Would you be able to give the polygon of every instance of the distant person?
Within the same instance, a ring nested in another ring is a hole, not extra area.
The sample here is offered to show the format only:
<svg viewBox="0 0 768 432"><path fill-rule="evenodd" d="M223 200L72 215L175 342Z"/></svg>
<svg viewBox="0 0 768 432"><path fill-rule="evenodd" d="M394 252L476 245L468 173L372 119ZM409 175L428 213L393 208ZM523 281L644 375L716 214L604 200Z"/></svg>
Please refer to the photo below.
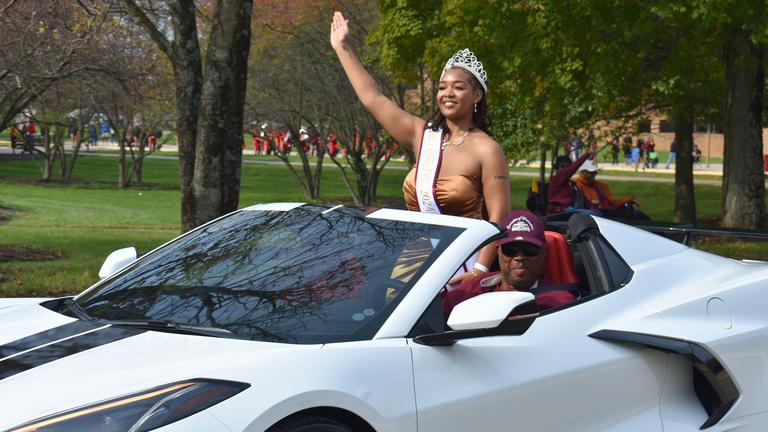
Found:
<svg viewBox="0 0 768 432"><path fill-rule="evenodd" d="M153 151L157 150L157 139L155 135L151 134L150 133L147 137L147 141L149 149Z"/></svg>
<svg viewBox="0 0 768 432"><path fill-rule="evenodd" d="M570 155L572 162L579 158L581 150L584 144L576 134L570 144Z"/></svg>
<svg viewBox="0 0 768 432"><path fill-rule="evenodd" d="M646 141L647 151L647 156L646 161L647 165L651 168L656 168L659 162L658 153L655 148L655 142L653 137L649 137Z"/></svg>
<svg viewBox="0 0 768 432"><path fill-rule="evenodd" d="M21 135L21 133L17 127L15 126L17 125L11 125L10 134L11 145L11 149L15 149L18 143L18 140Z"/></svg>
<svg viewBox="0 0 768 432"><path fill-rule="evenodd" d="M676 141L673 140L672 144L671 144L668 158L665 164L664 168L667 169L669 168L670 164L676 160L677 145Z"/></svg>
<svg viewBox="0 0 768 432"><path fill-rule="evenodd" d="M69 133L70 141L73 148L77 145L78 135L78 126L77 124L74 120L69 123L69 125L68 129Z"/></svg>
<svg viewBox="0 0 768 432"><path fill-rule="evenodd" d="M100 124L100 128L99 132L102 137L105 136L109 136L110 134L110 127L108 122L103 120Z"/></svg>
<svg viewBox="0 0 768 432"><path fill-rule="evenodd" d="M631 135L628 134L624 136L622 148L625 160L626 165L631 165L632 159L631 161L632 153L632 147L633 139Z"/></svg>
<svg viewBox="0 0 768 432"><path fill-rule="evenodd" d="M581 196L578 188L571 179L581 165L595 154L595 146L593 146L575 161L572 162L568 156L559 156L555 162L555 172L550 179L547 191L546 215L561 214L583 213L587 214L600 215L599 210L584 208L583 199L577 199L577 193Z"/></svg>
<svg viewBox="0 0 768 432"><path fill-rule="evenodd" d="M89 137L90 141L90 145L95 146L97 145L98 141L98 135L96 127L94 125L90 125L88 129Z"/></svg>
<svg viewBox="0 0 768 432"><path fill-rule="evenodd" d="M328 149L329 153L332 158L335 158L339 151L339 145L335 132L331 131L328 134Z"/></svg>
<svg viewBox="0 0 768 432"><path fill-rule="evenodd" d="M642 147L644 143L642 139L638 139L635 145L632 149L631 154L631 160L636 172L638 171L638 167L643 163L643 156ZM643 171L645 168L643 166Z"/></svg>
<svg viewBox="0 0 768 432"><path fill-rule="evenodd" d="M648 152L648 163L650 168L656 168L659 162L658 152L654 150Z"/></svg>
<svg viewBox="0 0 768 432"><path fill-rule="evenodd" d="M694 144L693 147L692 153L693 163L696 164L700 164L702 155L702 151L701 150L697 144Z"/></svg>
<svg viewBox="0 0 768 432"><path fill-rule="evenodd" d="M612 162L612 165L617 166L618 164L618 157L620 148L619 147L618 139L615 138L610 142Z"/></svg>
<svg viewBox="0 0 768 432"><path fill-rule="evenodd" d="M600 182L595 179L598 173L598 169L592 160L588 160L583 163L579 169L579 174L573 181L584 196L584 207L593 210L599 210L604 216L611 217L630 217L634 210L632 206L641 204L635 196L629 196L617 199L613 199L610 189L607 184Z"/></svg>
<svg viewBox="0 0 768 432"><path fill-rule="evenodd" d="M36 137L36 126L34 122L35 121L30 120L26 128L26 138L28 146L31 148L35 145Z"/></svg>

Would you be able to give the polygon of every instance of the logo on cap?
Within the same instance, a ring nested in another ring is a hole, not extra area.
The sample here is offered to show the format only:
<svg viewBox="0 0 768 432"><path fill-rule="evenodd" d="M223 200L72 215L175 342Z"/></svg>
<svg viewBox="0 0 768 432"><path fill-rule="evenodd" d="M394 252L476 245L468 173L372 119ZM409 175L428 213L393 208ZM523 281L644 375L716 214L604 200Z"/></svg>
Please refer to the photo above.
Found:
<svg viewBox="0 0 768 432"><path fill-rule="evenodd" d="M508 230L512 233L513 232L523 232L532 233L534 230L532 222L524 216L519 216L511 221L507 226ZM523 236L518 236L513 239L516 240L525 240Z"/></svg>

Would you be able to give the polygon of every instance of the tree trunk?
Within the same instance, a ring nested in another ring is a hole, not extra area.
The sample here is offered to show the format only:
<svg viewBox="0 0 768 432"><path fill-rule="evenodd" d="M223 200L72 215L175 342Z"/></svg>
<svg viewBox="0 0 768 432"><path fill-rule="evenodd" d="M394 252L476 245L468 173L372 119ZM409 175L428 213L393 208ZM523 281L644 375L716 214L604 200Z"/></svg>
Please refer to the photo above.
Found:
<svg viewBox="0 0 768 432"><path fill-rule="evenodd" d="M181 229L183 233L196 227L196 201L192 185L194 176L198 116L202 83L202 64L196 24L195 4L193 0L170 1L173 26L176 38L169 56L172 60L175 82L176 128L179 160L181 199Z"/></svg>
<svg viewBox="0 0 768 432"><path fill-rule="evenodd" d="M71 180L75 165L79 155L79 152L81 145L79 138L73 147L72 158L68 165L66 172L62 180L66 182L70 182ZM62 142L61 144L62 150L64 147L64 140L69 137L64 137L64 132L66 129L62 128L61 137Z"/></svg>
<svg viewBox="0 0 768 432"><path fill-rule="evenodd" d="M132 168L133 170L133 176L135 180L136 185L143 185L143 176L142 172L143 164L143 156L139 156L134 160Z"/></svg>
<svg viewBox="0 0 768 432"><path fill-rule="evenodd" d="M200 225L237 208L239 198L243 135L243 117L248 55L250 44L250 25L252 10L252 0L230 1L215 1L213 20L211 27L210 42L207 52L196 141L194 175L192 187L195 195L195 226Z"/></svg>
<svg viewBox="0 0 768 432"><path fill-rule="evenodd" d="M309 185L305 184L302 178L295 169L292 164L288 156L284 154L277 152L276 155L286 166L289 170L295 180L300 187L306 200L311 200L311 193L309 189Z"/></svg>
<svg viewBox="0 0 768 432"><path fill-rule="evenodd" d="M53 167L53 163L55 158L55 153L51 147L51 144L49 139L44 135L44 162L42 176L41 180L46 182L51 180ZM41 128L41 130L44 134L45 128ZM21 139L26 139L23 135ZM34 148L34 143L32 143L32 148Z"/></svg>
<svg viewBox="0 0 768 432"><path fill-rule="evenodd" d="M371 204L368 192L368 182L370 174L366 165L362 158L361 153L362 153L362 147L349 156L352 168L355 174L357 186L357 194L360 199L362 205L367 206Z"/></svg>
<svg viewBox="0 0 768 432"><path fill-rule="evenodd" d="M126 142L124 139L119 146L118 171L118 187L123 188L127 187L127 181L126 158Z"/></svg>
<svg viewBox="0 0 768 432"><path fill-rule="evenodd" d="M146 146L148 142L148 136L145 130L142 130L138 135L138 147L136 153L133 158L132 164L132 168L133 176L134 180L137 185L141 185L143 180L142 175L143 161L145 156L146 150Z"/></svg>
<svg viewBox="0 0 768 432"><path fill-rule="evenodd" d="M675 176L675 210L673 218L673 222L684 224L696 224L696 209L693 179L693 135L694 119L692 107L682 107L673 116L676 147Z"/></svg>
<svg viewBox="0 0 768 432"><path fill-rule="evenodd" d="M320 198L320 187L324 156L326 151L320 149L317 153L317 158L315 166L315 174L314 181L311 187L312 193L315 198Z"/></svg>
<svg viewBox="0 0 768 432"><path fill-rule="evenodd" d="M750 41L750 32L740 29L732 29L725 50L725 117L724 156L722 205L723 209L722 226L752 229L763 225L765 218L765 183L762 165L762 129L761 125L764 87L764 46Z"/></svg>

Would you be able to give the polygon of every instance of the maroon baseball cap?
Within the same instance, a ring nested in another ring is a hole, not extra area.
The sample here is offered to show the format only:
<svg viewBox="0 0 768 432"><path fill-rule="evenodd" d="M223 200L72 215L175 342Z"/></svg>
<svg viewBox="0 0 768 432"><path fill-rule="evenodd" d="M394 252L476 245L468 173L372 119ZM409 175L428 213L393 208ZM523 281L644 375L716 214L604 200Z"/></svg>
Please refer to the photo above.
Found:
<svg viewBox="0 0 768 432"><path fill-rule="evenodd" d="M501 226L507 229L506 236L496 241L500 245L518 241L527 242L539 246L543 246L545 242L544 226L537 216L528 211L513 211L501 222Z"/></svg>

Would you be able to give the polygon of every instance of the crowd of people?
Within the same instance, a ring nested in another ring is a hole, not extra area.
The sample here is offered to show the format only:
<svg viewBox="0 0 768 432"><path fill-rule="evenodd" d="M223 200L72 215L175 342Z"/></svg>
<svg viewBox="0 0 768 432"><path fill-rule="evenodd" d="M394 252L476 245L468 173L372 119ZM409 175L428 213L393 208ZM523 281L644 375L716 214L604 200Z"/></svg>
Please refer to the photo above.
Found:
<svg viewBox="0 0 768 432"><path fill-rule="evenodd" d="M361 139L360 135L356 134L350 146L345 146L341 144L334 131L329 131L325 136L321 136L314 132L302 129L295 140L290 131L280 129L273 125L252 134L251 144L255 155L290 155L294 149L300 151L309 156L318 156L325 153L334 158L340 155L345 158L349 156L349 152L356 152L366 158L371 158L378 148L373 137L369 135L365 139ZM382 149L385 157L389 157L397 151L397 144L390 140L383 142Z"/></svg>
<svg viewBox="0 0 768 432"><path fill-rule="evenodd" d="M659 157L656 148L656 144L653 137L641 138L634 139L631 134L626 134L621 139L621 145L618 138L614 138L610 143L611 155L611 164L615 166L619 165L619 155L622 153L626 166L634 167L636 172L641 167L643 171L648 168L656 168L659 162Z"/></svg>
<svg viewBox="0 0 768 432"><path fill-rule="evenodd" d="M10 136L11 148L23 147L28 148L35 146L37 138L37 127L34 120L30 120L26 123L12 124L10 130Z"/></svg>

